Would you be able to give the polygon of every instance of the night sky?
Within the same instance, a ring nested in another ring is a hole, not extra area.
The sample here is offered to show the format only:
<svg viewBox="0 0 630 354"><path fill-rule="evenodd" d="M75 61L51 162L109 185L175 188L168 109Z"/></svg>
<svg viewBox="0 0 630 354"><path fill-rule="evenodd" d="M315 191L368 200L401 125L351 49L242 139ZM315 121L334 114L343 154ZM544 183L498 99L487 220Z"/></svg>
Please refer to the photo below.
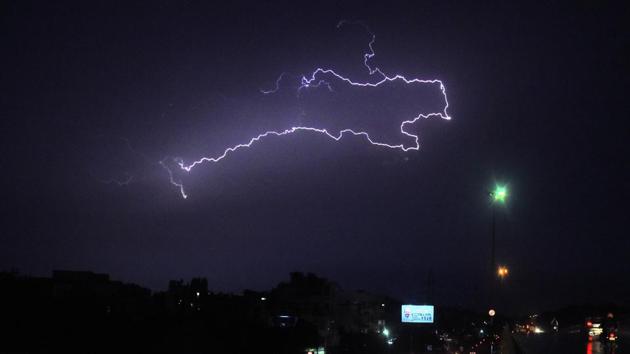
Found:
<svg viewBox="0 0 630 354"><path fill-rule="evenodd" d="M491 209L488 193L497 182L509 185L508 205L497 209L497 261L511 268L505 291L516 310L535 310L583 302L630 302L630 246L628 227L629 176L628 171L628 72L628 8L597 1L529 4L446 1L384 2L228 2L177 1L117 2L12 2L1 4L1 62L2 229L0 233L0 269L47 276L54 269L93 270L160 291L172 279L206 276L213 291L267 290L294 271L310 271L338 282L345 288L370 290L411 302L425 300L427 273L433 273L436 302L484 308L483 284L489 272ZM444 81L448 93L450 121L437 118L422 119L407 128L420 136L421 150L404 152L372 146L360 137L348 137L337 142L317 134L302 133L266 139L249 150L240 150L219 163L199 165L188 174L175 170L174 157L189 163L205 155L214 156L265 131L308 125L337 130L349 127L365 129L382 141L412 145L413 140L399 134L399 122L422 111L439 111L444 103L436 85L382 87L369 92L336 85L334 92L315 88L297 96L298 77L320 67L333 68L356 80L371 80L362 61L371 37L361 25L336 26L341 19L363 21L376 36L371 64L387 73ZM184 200L158 162L164 159L190 195ZM282 72L288 73L274 95L263 95L260 90L271 89ZM130 180L125 186L112 182Z"/></svg>

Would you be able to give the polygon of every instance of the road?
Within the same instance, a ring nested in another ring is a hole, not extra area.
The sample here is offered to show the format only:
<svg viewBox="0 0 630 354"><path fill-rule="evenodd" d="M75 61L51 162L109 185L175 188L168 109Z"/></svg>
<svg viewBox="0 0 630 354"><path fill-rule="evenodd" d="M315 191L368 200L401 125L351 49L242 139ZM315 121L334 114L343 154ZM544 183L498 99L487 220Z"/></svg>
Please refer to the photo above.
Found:
<svg viewBox="0 0 630 354"><path fill-rule="evenodd" d="M515 354L519 354L519 349L521 354L544 354L548 353L561 354L585 353L588 354L605 354L602 345L597 341L589 342L585 339L584 334L577 332L572 333L566 332L555 334L533 334L528 336L522 335L514 335L513 337L517 345ZM614 354L630 354L630 344L628 341L629 337L627 331L620 331L620 336L617 347Z"/></svg>

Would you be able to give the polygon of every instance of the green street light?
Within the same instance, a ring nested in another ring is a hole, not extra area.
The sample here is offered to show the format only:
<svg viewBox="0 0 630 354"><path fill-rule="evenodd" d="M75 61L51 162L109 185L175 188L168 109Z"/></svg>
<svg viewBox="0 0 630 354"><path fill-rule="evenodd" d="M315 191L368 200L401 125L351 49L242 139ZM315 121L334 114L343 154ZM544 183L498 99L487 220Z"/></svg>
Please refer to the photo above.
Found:
<svg viewBox="0 0 630 354"><path fill-rule="evenodd" d="M497 185L494 190L491 194L493 198L494 202L506 203L505 202L508 194L506 186L501 186Z"/></svg>

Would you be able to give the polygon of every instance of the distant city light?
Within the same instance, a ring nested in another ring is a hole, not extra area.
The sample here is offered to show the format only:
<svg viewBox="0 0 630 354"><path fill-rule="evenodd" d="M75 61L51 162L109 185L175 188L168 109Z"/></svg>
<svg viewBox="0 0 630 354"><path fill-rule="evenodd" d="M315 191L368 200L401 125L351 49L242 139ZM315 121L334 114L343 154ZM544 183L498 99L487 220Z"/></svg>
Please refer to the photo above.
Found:
<svg viewBox="0 0 630 354"><path fill-rule="evenodd" d="M196 292L196 296L199 297L200 297L200 292Z"/></svg>
<svg viewBox="0 0 630 354"><path fill-rule="evenodd" d="M318 347L317 349L313 348L312 348L306 350L306 354L325 354L325 350L324 347Z"/></svg>
<svg viewBox="0 0 630 354"><path fill-rule="evenodd" d="M387 328L383 328L382 334L387 337L389 337L390 333L388 329Z"/></svg>
<svg viewBox="0 0 630 354"><path fill-rule="evenodd" d="M261 301L265 301L268 299L265 297L261 297L260 299Z"/></svg>

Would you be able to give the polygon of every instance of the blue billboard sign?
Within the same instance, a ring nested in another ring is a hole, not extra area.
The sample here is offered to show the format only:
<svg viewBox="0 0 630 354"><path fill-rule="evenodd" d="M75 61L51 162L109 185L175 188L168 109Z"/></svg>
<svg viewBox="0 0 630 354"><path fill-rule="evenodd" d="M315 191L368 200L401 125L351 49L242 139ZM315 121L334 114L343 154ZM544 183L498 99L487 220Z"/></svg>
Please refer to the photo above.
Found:
<svg viewBox="0 0 630 354"><path fill-rule="evenodd" d="M434 323L434 305L402 305L401 310L401 322L406 323Z"/></svg>

